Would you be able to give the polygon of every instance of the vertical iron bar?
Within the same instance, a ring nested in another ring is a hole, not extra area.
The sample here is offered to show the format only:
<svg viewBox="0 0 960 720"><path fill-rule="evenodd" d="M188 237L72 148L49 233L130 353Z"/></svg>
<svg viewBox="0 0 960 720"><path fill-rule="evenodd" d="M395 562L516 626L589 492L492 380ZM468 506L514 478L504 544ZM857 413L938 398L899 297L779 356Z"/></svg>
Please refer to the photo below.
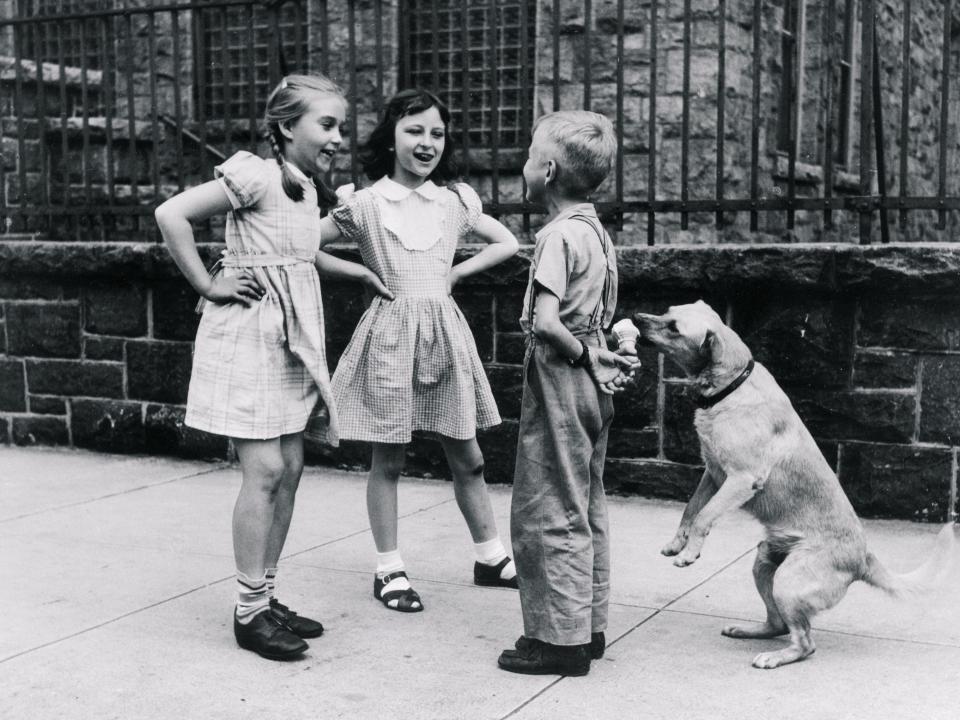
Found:
<svg viewBox="0 0 960 720"><path fill-rule="evenodd" d="M300 0L294 0L291 4L294 9L294 50L295 65L294 72L302 73L306 71L304 64L303 51L303 47L306 33L306 23L303 14L303 8ZM224 72L226 76L226 66Z"/></svg>
<svg viewBox="0 0 960 720"><path fill-rule="evenodd" d="M160 185L159 168L160 148L159 144L160 136L156 75L156 18L154 12L149 12L148 17L148 42L150 85L149 89L151 101L151 113L153 149L152 168L152 180L154 187L154 202L160 202Z"/></svg>
<svg viewBox="0 0 960 720"><path fill-rule="evenodd" d="M875 20L873 0L863 0L862 9L861 45L860 144L859 150L860 158L860 194L864 199L872 193L873 160L871 153L871 122L873 118L873 76L874 28ZM869 244L871 240L872 213L868 204L863 204L860 210L859 227L860 244Z"/></svg>
<svg viewBox="0 0 960 720"><path fill-rule="evenodd" d="M328 14L328 4L327 0L321 0L320 5L320 20L321 42L321 70L325 75L329 75L330 71L329 41ZM375 3L379 6L380 3Z"/></svg>
<svg viewBox="0 0 960 720"><path fill-rule="evenodd" d="M275 4L267 4L266 7L269 19L270 35L268 42L268 51L269 85L271 90L279 84L282 73L280 65L280 57L282 50L281 39L279 25L279 6ZM352 10L353 6L353 2L348 2L348 6Z"/></svg>
<svg viewBox="0 0 960 720"><path fill-rule="evenodd" d="M431 29L432 33L431 44L431 74L432 92L440 94L439 75L439 12L437 0L431 0Z"/></svg>
<svg viewBox="0 0 960 720"><path fill-rule="evenodd" d="M172 72L174 79L173 89L174 93L174 106L176 127L174 135L176 154L177 178L178 191L182 192L184 188L184 165L182 132L183 128L181 82L182 75L177 61L180 57L180 28L179 11L171 10L171 23L173 35L173 63ZM253 51L253 43L250 42L251 54ZM251 61L251 73L253 66Z"/></svg>
<svg viewBox="0 0 960 720"><path fill-rule="evenodd" d="M375 28L376 56L376 96L373 103L373 109L378 117L382 108L384 91L384 69L382 4L379 2L374 2Z"/></svg>
<svg viewBox="0 0 960 720"><path fill-rule="evenodd" d="M790 4L792 34L789 38L790 50L790 72L784 74L789 90L787 94L787 105L789 109L788 126L788 168L787 191L787 229L792 230L795 226L796 170L799 130L799 121L802 111L802 104L799 92L800 78L804 71L801 60L801 48L804 35L802 7L805 0L796 0Z"/></svg>
<svg viewBox="0 0 960 720"><path fill-rule="evenodd" d="M468 18L469 4L468 0L461 0L461 32L463 37L464 49L463 53L461 90L462 94L461 102L462 112L461 118L462 128L462 153L464 178L470 178L470 107L471 103L470 84L470 71L472 47Z"/></svg>
<svg viewBox="0 0 960 720"><path fill-rule="evenodd" d="M880 81L879 53L877 41L876 25L874 25L874 42L872 63L873 67L873 80L872 87L874 107L874 130L877 174L880 199L879 210L882 243L889 243L889 233L888 216L885 202L887 195L885 158L884 149L884 135Z"/></svg>
<svg viewBox="0 0 960 720"><path fill-rule="evenodd" d="M256 77L256 51L255 44L254 11L253 5L246 5L246 21L248 58L247 62L248 72L248 117L251 151L256 145L258 140L257 119L258 112Z"/></svg>
<svg viewBox="0 0 960 720"><path fill-rule="evenodd" d="M37 97L35 107L38 130L39 166L39 177L41 206L50 206L50 197L47 186L47 171L48 159L47 152L46 101L45 92L43 54L42 50L45 40L45 28L41 40L42 21L38 21L35 26L35 45L34 49L36 54L36 85Z"/></svg>
<svg viewBox="0 0 960 720"><path fill-rule="evenodd" d="M648 132L649 138L648 187L648 200L651 204L648 210L647 225L647 244L652 247L655 242L655 214L653 206L656 196L656 115L657 65L657 37L658 31L657 24L658 0L651 0L650 9L650 32L649 49L650 75Z"/></svg>
<svg viewBox="0 0 960 720"><path fill-rule="evenodd" d="M136 141L136 120L134 96L134 83L133 70L134 62L133 45L132 14L128 11L123 13L125 30L126 70L126 87L129 136L128 152L130 156L128 159L129 167L128 171L129 175L131 201L136 204L139 195Z"/></svg>
<svg viewBox="0 0 960 720"><path fill-rule="evenodd" d="M355 7L353 2L348 2L347 22L348 26L348 47L350 70L349 90L351 103L356 107L358 91L356 63L357 65L355 15ZM357 163L358 125L356 112L351 112L350 119L351 136L350 141L350 160L351 182L356 184L358 180Z"/></svg>
<svg viewBox="0 0 960 720"><path fill-rule="evenodd" d="M498 58L498 36L497 31L500 26L497 6L494 2L490 7L489 21L491 61L490 71L491 75L491 189L493 207L498 209L500 203L498 158L500 125L499 119L500 109L499 70L501 64ZM499 218L499 212L495 209L493 216Z"/></svg>
<svg viewBox="0 0 960 720"><path fill-rule="evenodd" d="M226 155L229 156L232 142L232 134L231 120L232 110L231 106L232 100L231 81L232 83L230 51L229 8L225 6L221 8L222 43L221 48L222 79L223 127L223 149Z"/></svg>
<svg viewBox="0 0 960 720"><path fill-rule="evenodd" d="M824 56L825 60L823 64L825 69L824 86L824 107L825 123L824 156L823 160L824 170L824 227L830 230L833 226L833 216L831 206L833 195L834 171L834 117L833 94L833 76L836 64L835 45L836 0L829 0L822 27L822 31L825 41Z"/></svg>
<svg viewBox="0 0 960 720"><path fill-rule="evenodd" d="M757 210L759 199L759 148L760 126L760 84L762 63L761 56L762 12L761 0L753 0L753 47L751 132L751 163L750 186L751 209L750 214L750 232L757 232L759 225L759 215Z"/></svg>
<svg viewBox="0 0 960 720"><path fill-rule="evenodd" d="M110 42L112 38L110 30L111 17L104 17L101 25L102 75L102 84L106 145L106 173L108 192L108 202L111 206L115 204L116 197L113 134L113 115L116 103L114 69L111 65L111 58L115 55L111 51Z"/></svg>
<svg viewBox="0 0 960 720"><path fill-rule="evenodd" d="M681 226L681 230L687 230L689 226L689 214L686 210L686 204L689 199L689 155L690 133L690 82L691 60L691 0L684 0L683 39L682 99L681 130L681 168L680 172L681 194Z"/></svg>
<svg viewBox="0 0 960 720"><path fill-rule="evenodd" d="M18 199L18 204L21 210L25 209L27 195L26 154L26 134L24 130L23 85L23 35L28 29L28 25L22 25L15 29L14 39L15 53L15 111L17 127L18 159L17 163L19 188Z"/></svg>
<svg viewBox="0 0 960 720"><path fill-rule="evenodd" d="M85 204L89 205L91 201L90 154L89 97L88 76L88 57L85 49L81 54L81 94L82 116L82 139L81 170L83 186L83 195ZM87 20L80 22L79 34L81 48L87 48Z"/></svg>
<svg viewBox="0 0 960 720"><path fill-rule="evenodd" d="M60 105L61 145L61 157L63 180L64 186L62 200L64 207L70 204L70 164L68 156L69 150L67 120L67 91L66 87L64 45L65 45L63 20L57 22L58 54L59 91ZM64 218L64 224L69 223L69 218Z"/></svg>
<svg viewBox="0 0 960 720"><path fill-rule="evenodd" d="M410 51L410 19L411 10L408 3L404 0L399 0L398 5L398 9L400 21L399 46L400 66L398 75L399 89L406 89L411 87L412 67L412 59Z"/></svg>
<svg viewBox="0 0 960 720"><path fill-rule="evenodd" d="M938 216L938 229L946 230L946 215L945 204L947 181L947 168L949 117L950 59L951 30L953 17L952 6L952 0L944 0L943 42L942 55L942 68L941 75L943 80L940 115L938 198L939 207Z"/></svg>
<svg viewBox="0 0 960 720"><path fill-rule="evenodd" d="M910 58L911 50L912 11L911 0L903 0L904 28L901 70L902 76L901 95L899 166L899 193L901 205L898 218L898 224L905 229L907 221L907 212L903 204L903 200L908 194L908 155L909 133L909 114L911 71L911 62Z"/></svg>
<svg viewBox="0 0 960 720"><path fill-rule="evenodd" d="M197 98L195 112L200 140L199 145L199 156L200 174L203 179L207 177L208 156L207 145L208 145L206 112L208 73L209 64L206 57L205 33L207 24L203 9L195 7L196 37L196 47L198 60L197 67L201 69L197 74Z"/></svg>
<svg viewBox="0 0 960 720"><path fill-rule="evenodd" d="M718 202L715 221L718 230L723 222L722 204L724 195L724 173L725 157L724 148L725 110L725 96L726 88L725 73L726 39L726 0L719 0L718 7L719 18L718 23L718 73L717 128L717 156L716 179L716 198Z"/></svg>
<svg viewBox="0 0 960 720"><path fill-rule="evenodd" d="M615 194L617 206L617 230L622 231L624 227L624 214L623 210L624 194L623 188L624 174L623 156L624 152L624 62L625 28L625 0L617 0L617 92L616 115L617 148L616 161Z"/></svg>
<svg viewBox="0 0 960 720"><path fill-rule="evenodd" d="M520 105L519 124L520 132L532 126L528 97L529 89L527 74L529 47L529 22L526 0L520 0L520 56L518 64L518 71L520 78ZM521 201L524 209L522 215L522 229L526 232L530 232L530 214L528 208L526 191L527 187L526 182L521 172ZM518 145L524 147L523 139L518 133Z"/></svg>
<svg viewBox="0 0 960 720"><path fill-rule="evenodd" d="M558 111L560 108L560 33L561 28L560 13L560 0L553 0L552 13L553 29L553 59L552 91L553 111Z"/></svg>
<svg viewBox="0 0 960 720"><path fill-rule="evenodd" d="M583 101L584 109L591 110L591 84L592 78L591 71L592 57L591 36L592 4L591 0L584 0L584 25L583 42L584 92Z"/></svg>

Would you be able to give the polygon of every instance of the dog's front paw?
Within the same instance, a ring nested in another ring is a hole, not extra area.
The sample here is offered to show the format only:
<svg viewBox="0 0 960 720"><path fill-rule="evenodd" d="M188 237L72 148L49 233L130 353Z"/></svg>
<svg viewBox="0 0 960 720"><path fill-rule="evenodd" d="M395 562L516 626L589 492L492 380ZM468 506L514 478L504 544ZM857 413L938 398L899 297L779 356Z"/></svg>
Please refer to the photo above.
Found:
<svg viewBox="0 0 960 720"><path fill-rule="evenodd" d="M699 558L699 554L693 554L685 551L681 553L674 559L673 564L678 567L685 567L691 565Z"/></svg>
<svg viewBox="0 0 960 720"><path fill-rule="evenodd" d="M661 554L670 557L675 556L683 550L686 544L686 537L680 536L679 535L675 537L661 549Z"/></svg>

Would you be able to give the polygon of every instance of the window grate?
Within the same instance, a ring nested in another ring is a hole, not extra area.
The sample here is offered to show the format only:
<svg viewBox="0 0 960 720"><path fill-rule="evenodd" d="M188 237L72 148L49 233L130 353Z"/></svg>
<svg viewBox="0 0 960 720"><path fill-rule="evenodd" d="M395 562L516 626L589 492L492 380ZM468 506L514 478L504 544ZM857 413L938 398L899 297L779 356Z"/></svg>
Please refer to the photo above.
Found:
<svg viewBox="0 0 960 720"><path fill-rule="evenodd" d="M25 58L32 60L39 58L48 63L59 63L62 51L65 66L84 67L91 69L103 69L103 55L101 41L105 40L108 47L114 37L112 21L108 19L87 18L62 23L48 22L32 25L31 32L24 33L23 53ZM113 9L113 0L18 0L18 12L20 17L56 17L67 14L92 12Z"/></svg>

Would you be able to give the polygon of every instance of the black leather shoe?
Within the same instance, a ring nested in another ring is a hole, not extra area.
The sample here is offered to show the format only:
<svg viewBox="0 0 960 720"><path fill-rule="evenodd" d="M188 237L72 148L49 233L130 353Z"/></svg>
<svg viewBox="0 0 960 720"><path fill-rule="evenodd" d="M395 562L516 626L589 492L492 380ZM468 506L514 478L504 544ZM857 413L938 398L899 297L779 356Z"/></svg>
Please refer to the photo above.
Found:
<svg viewBox="0 0 960 720"><path fill-rule="evenodd" d="M596 660L601 659L604 655L606 645L604 632L591 633L591 640L588 647L591 659Z"/></svg>
<svg viewBox="0 0 960 720"><path fill-rule="evenodd" d="M567 676L583 676L589 672L591 659L586 645L563 646L554 645L522 636L517 642L515 648L503 651L498 660L498 666L507 671L524 674L540 675L545 674L555 674Z"/></svg>
<svg viewBox="0 0 960 720"><path fill-rule="evenodd" d="M474 583L479 586L487 586L506 587L515 589L519 588L516 576L509 579L503 579L499 576L502 570L511 560L508 556L500 561L497 565L490 565L483 563L475 562L474 567Z"/></svg>
<svg viewBox="0 0 960 720"><path fill-rule="evenodd" d="M319 622L299 615L274 598L270 602L270 611L290 632L303 639L320 637L324 631L323 625Z"/></svg>
<svg viewBox="0 0 960 720"><path fill-rule="evenodd" d="M237 643L242 648L250 650L265 658L276 660L287 660L298 656L308 649L309 645L286 628L275 616L271 610L259 612L248 624L241 624L234 615L234 632Z"/></svg>

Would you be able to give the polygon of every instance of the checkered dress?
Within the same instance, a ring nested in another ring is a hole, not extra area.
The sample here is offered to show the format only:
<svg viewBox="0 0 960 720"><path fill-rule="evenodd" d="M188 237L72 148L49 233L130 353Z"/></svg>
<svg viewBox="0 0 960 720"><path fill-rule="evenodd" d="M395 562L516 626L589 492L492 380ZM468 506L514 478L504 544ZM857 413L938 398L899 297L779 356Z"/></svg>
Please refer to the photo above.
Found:
<svg viewBox="0 0 960 720"><path fill-rule="evenodd" d="M412 431L422 431L459 439L473 438L477 430L500 423L500 417L465 317L447 291L447 280L458 241L470 234L480 215L481 203L475 192L466 185L457 185L455 191L432 187L429 200L416 193L401 201L403 211L436 212L439 235L435 243L404 243L382 223L380 207L384 197L377 197L377 185L360 191L331 213L344 236L358 243L365 264L374 271L395 295L393 302L377 297L362 317L333 375L333 390L343 439L388 443L409 443Z"/></svg>
<svg viewBox="0 0 960 720"><path fill-rule="evenodd" d="M248 308L239 303L206 303L197 333L185 423L191 427L226 436L249 439L267 439L304 430L312 416L326 428L322 435L333 444L338 440L337 423L325 353L324 325L320 283L313 261L320 239L316 186L303 175L304 200L295 203L282 191L279 166L249 153L240 151L214 170L233 207L226 220L226 251L222 271L227 277L249 268L266 291L265 297Z"/></svg>

